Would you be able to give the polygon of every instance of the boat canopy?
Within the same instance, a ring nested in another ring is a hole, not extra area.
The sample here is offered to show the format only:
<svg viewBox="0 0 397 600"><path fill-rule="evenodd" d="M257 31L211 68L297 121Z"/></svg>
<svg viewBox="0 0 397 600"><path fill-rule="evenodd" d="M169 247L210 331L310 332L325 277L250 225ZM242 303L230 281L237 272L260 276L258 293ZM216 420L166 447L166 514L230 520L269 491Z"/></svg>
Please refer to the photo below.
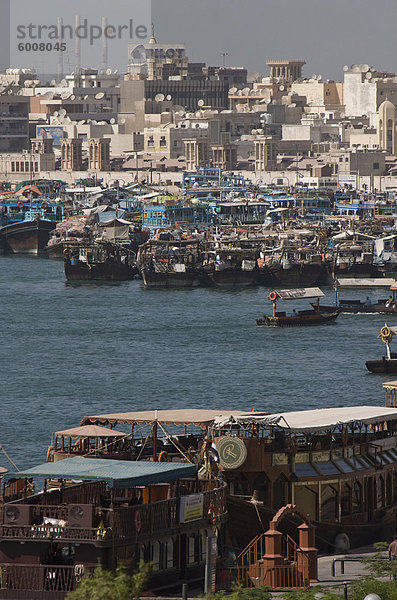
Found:
<svg viewBox="0 0 397 600"><path fill-rule="evenodd" d="M58 436L70 437L79 438L94 437L98 438L119 437L126 437L126 433L121 432L107 428L95 425L87 425L85 426L77 427L66 430L56 432L55 435Z"/></svg>
<svg viewBox="0 0 397 600"><path fill-rule="evenodd" d="M6 474L3 480L8 481L12 479L29 478L94 481L103 481L108 483L110 487L120 489L175 481L187 477L195 477L197 472L197 466L192 464L142 461L124 461L120 460L74 457L51 463L45 463L26 470Z"/></svg>
<svg viewBox="0 0 397 600"><path fill-rule="evenodd" d="M339 278L335 281L338 287L386 287L390 288L392 285L396 284L396 280L393 278Z"/></svg>
<svg viewBox="0 0 397 600"><path fill-rule="evenodd" d="M277 290L276 292L278 296L284 300L292 300L303 299L318 298L326 296L325 295L320 288L300 288L302 289L297 289Z"/></svg>
<svg viewBox="0 0 397 600"><path fill-rule="evenodd" d="M362 406L351 406L353 407L330 408L288 412L263 416L256 413L252 413L248 416L244 415L234 415L230 417L219 417L215 419L214 428L224 428L235 425L260 425L264 427L276 426L282 429L295 433L310 433L333 430L349 425L356 428L361 425L374 424L387 421L397 420L397 408Z"/></svg>
<svg viewBox="0 0 397 600"><path fill-rule="evenodd" d="M218 409L177 409L173 410L156 410L132 412L105 414L84 417L81 422L82 425L91 424L129 423L130 424L138 423L143 424L149 424L157 421L169 425L173 424L178 425L188 425L193 424L204 428L213 422L215 418L225 414L227 419L229 415L233 415L233 410L226 411ZM250 412L246 412L241 415L250 415ZM255 413L263 415L268 413Z"/></svg>

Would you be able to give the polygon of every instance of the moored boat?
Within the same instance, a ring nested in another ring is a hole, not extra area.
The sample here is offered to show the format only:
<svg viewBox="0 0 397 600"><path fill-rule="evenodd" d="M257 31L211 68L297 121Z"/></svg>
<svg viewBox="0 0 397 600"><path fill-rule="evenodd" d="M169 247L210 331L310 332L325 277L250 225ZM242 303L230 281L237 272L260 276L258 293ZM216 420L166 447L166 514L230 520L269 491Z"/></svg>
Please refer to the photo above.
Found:
<svg viewBox="0 0 397 600"><path fill-rule="evenodd" d="M397 354L390 351L390 343L395 335L397 335L397 327L389 327L386 323L381 329L379 337L385 345L386 351L386 356L384 356L380 359L376 360L370 360L366 361L366 368L373 373L383 374L390 373L397 373Z"/></svg>
<svg viewBox="0 0 397 600"><path fill-rule="evenodd" d="M64 268L66 277L68 281L124 281L131 280L138 273L135 264L135 254L119 245L108 242L96 243L82 243L77 246L66 246L64 253Z"/></svg>

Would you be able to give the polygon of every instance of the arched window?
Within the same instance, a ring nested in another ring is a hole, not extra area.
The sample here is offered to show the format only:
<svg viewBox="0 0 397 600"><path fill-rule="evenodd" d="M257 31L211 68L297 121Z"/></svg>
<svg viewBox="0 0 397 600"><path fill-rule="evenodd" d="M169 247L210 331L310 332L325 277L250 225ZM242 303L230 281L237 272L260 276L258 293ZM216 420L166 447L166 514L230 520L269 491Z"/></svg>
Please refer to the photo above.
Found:
<svg viewBox="0 0 397 600"><path fill-rule="evenodd" d="M329 485L322 486L321 495L321 520L327 521L334 521L337 517L337 491L333 487Z"/></svg>
<svg viewBox="0 0 397 600"><path fill-rule="evenodd" d="M280 475L273 485L273 509L277 510L289 503L289 483L287 479L284 475Z"/></svg>
<svg viewBox="0 0 397 600"><path fill-rule="evenodd" d="M351 501L351 490L350 486L346 483L344 483L341 490L341 514L342 516L346 516L350 515L351 509L350 511Z"/></svg>
<svg viewBox="0 0 397 600"><path fill-rule="evenodd" d="M270 484L269 480L265 474L260 474L255 480L253 485L254 495L256 500L261 501L266 505L269 505L269 498Z"/></svg>
<svg viewBox="0 0 397 600"><path fill-rule="evenodd" d="M352 510L353 514L354 514L362 512L362 487L361 485L357 480L354 484L353 488L352 499Z"/></svg>
<svg viewBox="0 0 397 600"><path fill-rule="evenodd" d="M391 473L388 473L386 480L386 506L389 506L393 504L393 492L392 477Z"/></svg>

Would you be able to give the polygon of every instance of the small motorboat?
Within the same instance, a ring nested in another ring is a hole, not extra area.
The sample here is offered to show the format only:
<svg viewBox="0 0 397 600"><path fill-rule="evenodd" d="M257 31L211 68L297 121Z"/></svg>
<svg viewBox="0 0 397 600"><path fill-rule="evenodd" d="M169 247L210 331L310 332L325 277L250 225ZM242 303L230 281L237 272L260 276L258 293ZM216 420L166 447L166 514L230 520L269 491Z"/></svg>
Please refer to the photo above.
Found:
<svg viewBox="0 0 397 600"><path fill-rule="evenodd" d="M379 337L382 340L386 347L386 356L384 356L378 360L372 360L366 361L366 367L370 372L380 374L397 373L397 353L392 353L390 350L390 343L395 335L397 335L397 327L389 327L386 323L381 329Z"/></svg>
<svg viewBox="0 0 397 600"><path fill-rule="evenodd" d="M273 305L273 312L271 316L264 315L256 320L258 326L293 326L316 325L332 322L338 317L340 311L337 307L332 311L323 311L318 300L326 295L318 288L303 288L301 289L283 290L270 292L268 297ZM276 310L276 305L278 300L292 300L311 299L316 298L316 303L313 303L313 309L295 311L295 308L290 314Z"/></svg>
<svg viewBox="0 0 397 600"><path fill-rule="evenodd" d="M335 305L325 306L322 307L323 312L333 312L337 307L340 312L358 314L363 313L368 314L372 314L376 313L380 314L397 315L397 283L395 280L385 279L380 280L390 289L392 295L387 299L380 299L373 301L367 296L366 300L354 299L339 299L339 291L340 287L353 287L353 282L348 286L344 283L343 279L339 280L335 280ZM375 279L370 280L368 279L363 280L357 279L357 287L365 287L375 285L381 288L381 284ZM349 282L354 280L348 280Z"/></svg>

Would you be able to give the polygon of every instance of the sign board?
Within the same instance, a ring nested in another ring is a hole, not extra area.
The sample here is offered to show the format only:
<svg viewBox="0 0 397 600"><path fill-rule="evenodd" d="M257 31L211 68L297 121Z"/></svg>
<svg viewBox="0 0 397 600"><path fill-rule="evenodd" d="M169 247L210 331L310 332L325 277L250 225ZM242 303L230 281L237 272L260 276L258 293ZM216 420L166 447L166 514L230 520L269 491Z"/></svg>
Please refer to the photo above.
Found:
<svg viewBox="0 0 397 600"><path fill-rule="evenodd" d="M36 138L49 139L53 139L53 143L54 147L61 147L61 140L64 136L64 132L63 127L50 125L46 125L44 126L36 126Z"/></svg>
<svg viewBox="0 0 397 600"><path fill-rule="evenodd" d="M179 519L180 523L187 523L192 521L199 520L203 518L203 502L204 498L203 494L193 494L195 495L182 496L180 499L180 517Z"/></svg>

